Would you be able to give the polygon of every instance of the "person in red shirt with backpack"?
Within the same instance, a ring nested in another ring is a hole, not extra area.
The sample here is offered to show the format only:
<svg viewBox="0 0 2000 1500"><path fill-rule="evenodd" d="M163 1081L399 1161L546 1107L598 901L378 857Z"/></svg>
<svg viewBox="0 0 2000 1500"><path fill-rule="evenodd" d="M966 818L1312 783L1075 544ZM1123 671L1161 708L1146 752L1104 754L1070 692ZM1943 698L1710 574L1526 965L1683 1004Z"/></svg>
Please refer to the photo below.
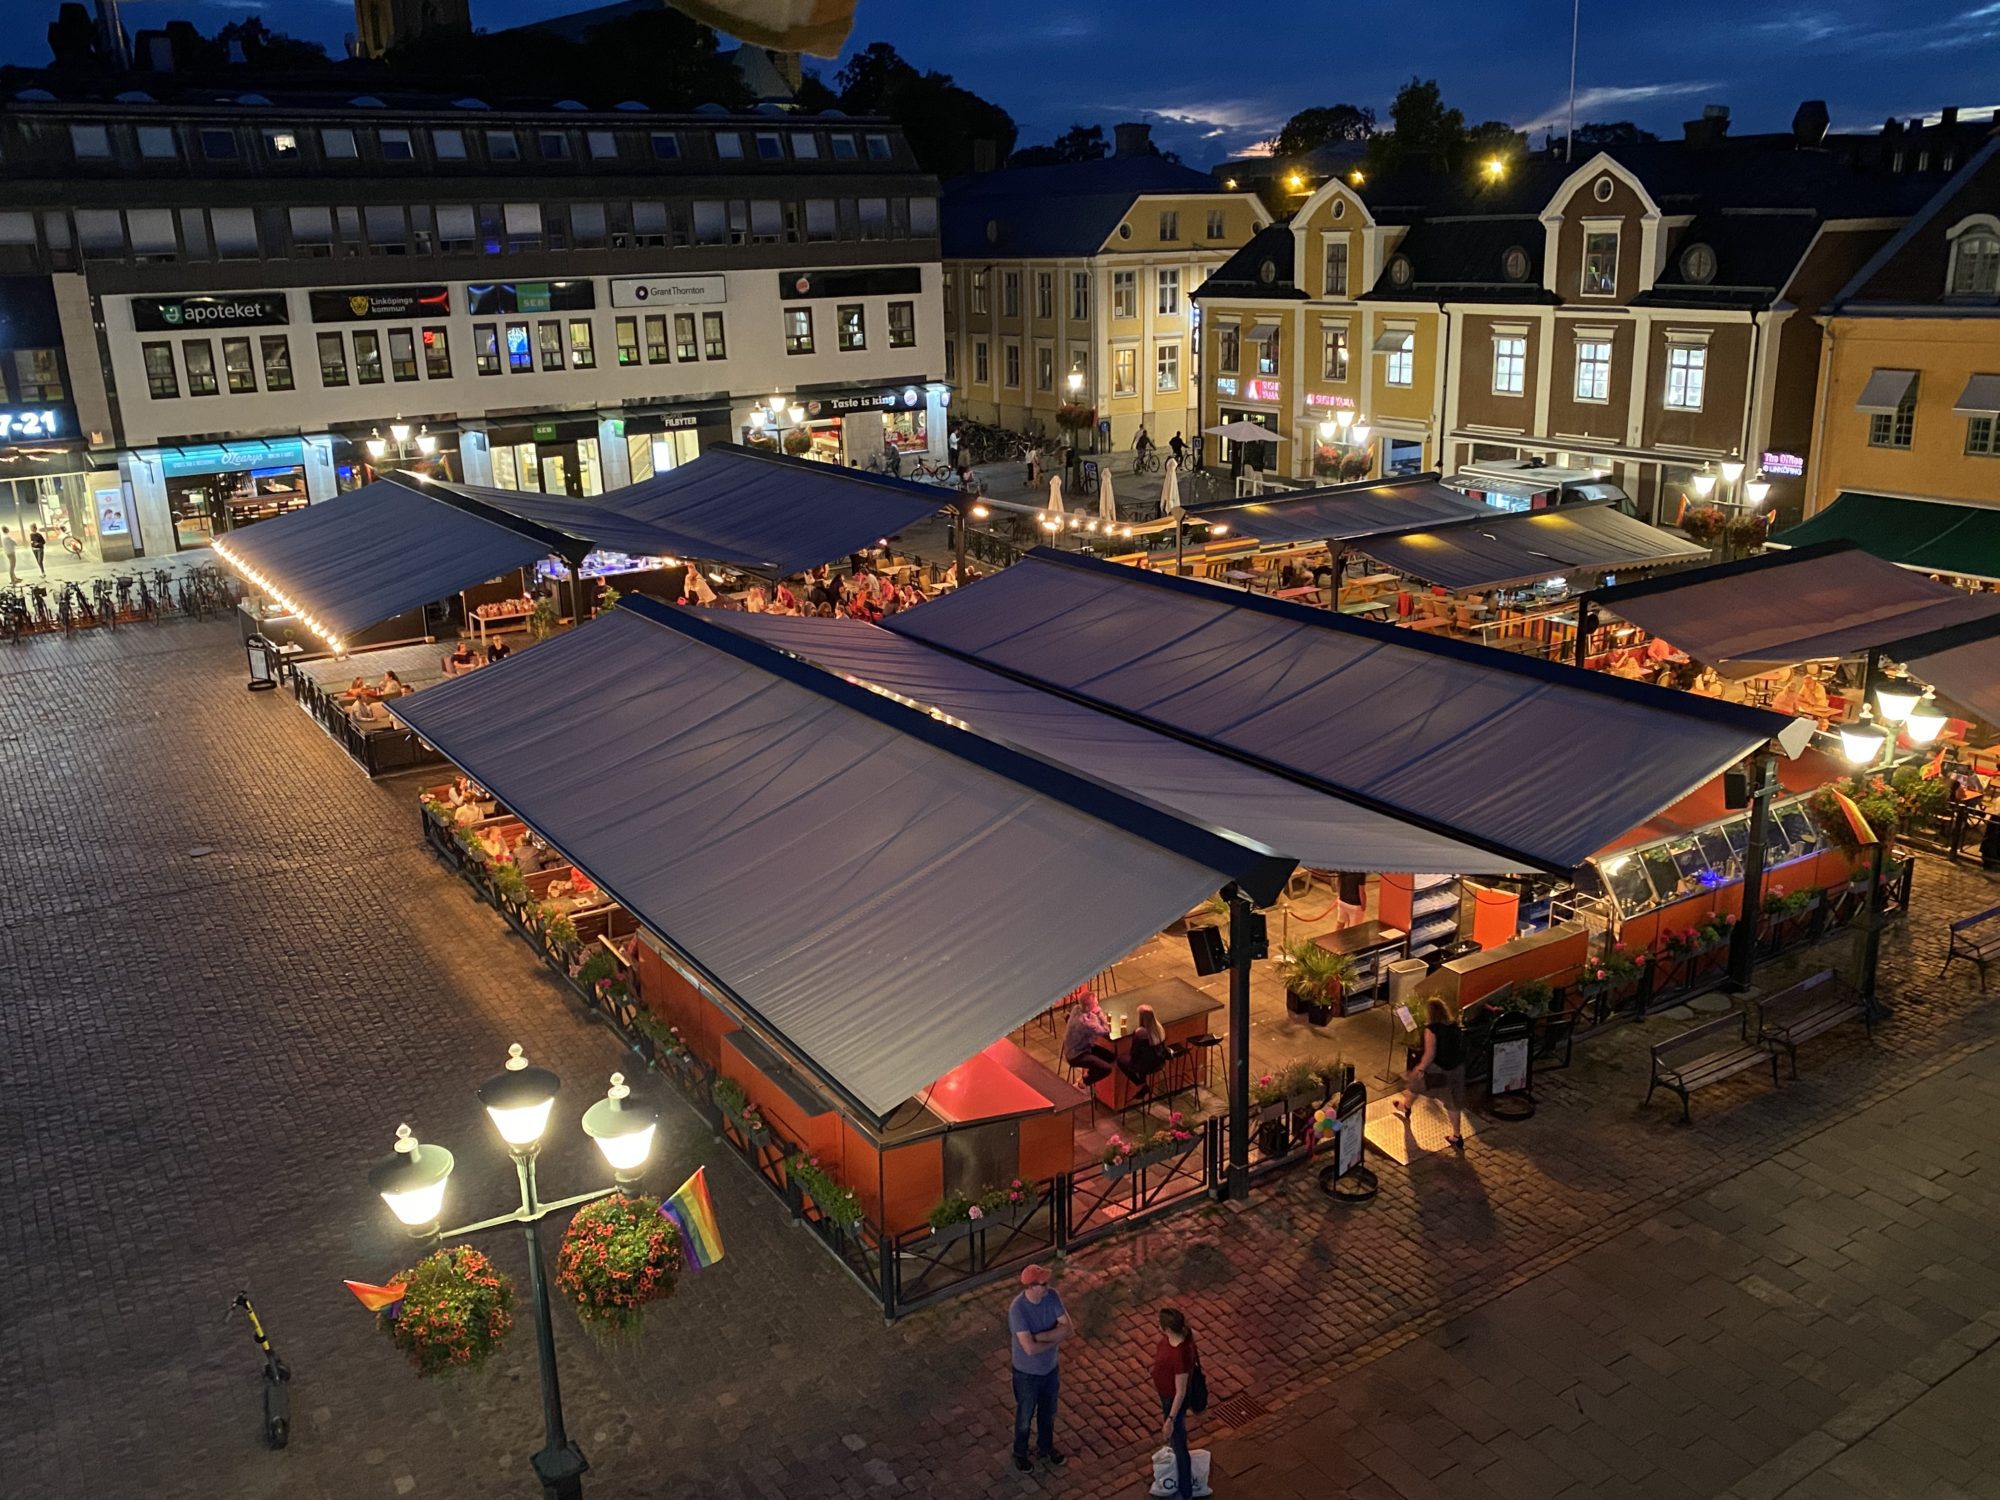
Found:
<svg viewBox="0 0 2000 1500"><path fill-rule="evenodd" d="M1163 1413L1162 1439L1174 1454L1178 1497L1188 1497L1194 1494L1191 1457L1186 1432L1186 1417L1206 1407L1206 1383L1195 1342L1184 1315L1177 1308L1165 1307L1157 1315L1162 1335L1155 1348L1151 1372Z"/></svg>

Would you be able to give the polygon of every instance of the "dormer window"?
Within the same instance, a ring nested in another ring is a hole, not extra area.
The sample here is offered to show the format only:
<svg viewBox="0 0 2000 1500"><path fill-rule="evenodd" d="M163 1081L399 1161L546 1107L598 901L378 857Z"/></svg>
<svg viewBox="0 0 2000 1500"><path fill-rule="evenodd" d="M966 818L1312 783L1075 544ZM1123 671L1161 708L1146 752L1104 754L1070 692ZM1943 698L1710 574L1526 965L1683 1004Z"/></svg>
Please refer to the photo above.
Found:
<svg viewBox="0 0 2000 1500"><path fill-rule="evenodd" d="M1611 296L1616 294L1619 235L1615 228L1600 229L1592 228L1585 232L1580 292L1585 296Z"/></svg>
<svg viewBox="0 0 2000 1500"><path fill-rule="evenodd" d="M2000 297L2000 223L1983 215L1959 226L1951 232L1951 252L1948 285L1949 294L1955 296Z"/></svg>

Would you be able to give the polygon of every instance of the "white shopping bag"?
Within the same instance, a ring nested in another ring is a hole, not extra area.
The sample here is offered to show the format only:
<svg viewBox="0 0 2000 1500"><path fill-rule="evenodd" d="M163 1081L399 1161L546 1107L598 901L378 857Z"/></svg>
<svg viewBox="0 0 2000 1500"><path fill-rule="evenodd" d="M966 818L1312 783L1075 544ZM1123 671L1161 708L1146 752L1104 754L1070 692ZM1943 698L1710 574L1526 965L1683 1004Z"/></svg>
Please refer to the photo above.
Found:
<svg viewBox="0 0 2000 1500"><path fill-rule="evenodd" d="M1149 1493L1154 1496L1176 1496L1178 1487L1175 1458L1171 1448L1163 1446L1153 1454L1153 1480ZM1213 1494L1209 1485L1210 1453L1205 1449L1193 1449L1191 1453L1191 1471L1194 1485L1193 1494L1194 1500Z"/></svg>

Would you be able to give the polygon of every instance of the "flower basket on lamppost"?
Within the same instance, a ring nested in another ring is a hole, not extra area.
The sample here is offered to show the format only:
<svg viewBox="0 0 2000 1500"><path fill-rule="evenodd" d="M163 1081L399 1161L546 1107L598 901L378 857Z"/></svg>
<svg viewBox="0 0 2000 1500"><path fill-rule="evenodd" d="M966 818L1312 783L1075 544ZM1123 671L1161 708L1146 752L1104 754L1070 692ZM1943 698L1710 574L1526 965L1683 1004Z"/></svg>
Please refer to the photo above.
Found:
<svg viewBox="0 0 2000 1500"><path fill-rule="evenodd" d="M538 1224L553 1213L614 1197L626 1204L651 1202L626 1196L642 1175L657 1127L657 1111L631 1097L621 1075L613 1074L607 1097L587 1110L581 1122L614 1172L614 1184L545 1204L539 1197L535 1162L561 1080L551 1071L532 1066L515 1043L502 1072L487 1080L477 1092L516 1166L520 1203L509 1212L445 1231L439 1220L455 1157L442 1147L420 1143L406 1124L399 1128L394 1152L370 1171L369 1182L416 1241L435 1252L404 1274L401 1298L380 1314L392 1340L425 1375L478 1365L512 1326L513 1288L479 1251L449 1242L512 1225L523 1229L529 1264L530 1294L537 1335L545 1433L544 1447L531 1459L546 1500L580 1500L587 1460L565 1432L548 1291ZM663 1295L658 1272L670 1257L663 1253L636 1258L652 1276L640 1278L649 1296ZM565 1286L584 1316L584 1288ZM608 1208L588 1223L622 1221Z"/></svg>

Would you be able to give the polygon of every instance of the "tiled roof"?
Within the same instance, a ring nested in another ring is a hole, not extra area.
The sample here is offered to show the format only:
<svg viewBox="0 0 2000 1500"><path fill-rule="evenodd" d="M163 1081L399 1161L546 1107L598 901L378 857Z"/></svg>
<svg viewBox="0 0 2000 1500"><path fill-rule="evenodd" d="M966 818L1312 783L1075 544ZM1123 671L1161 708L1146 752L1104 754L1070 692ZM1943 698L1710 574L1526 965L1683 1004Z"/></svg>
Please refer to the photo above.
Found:
<svg viewBox="0 0 2000 1500"><path fill-rule="evenodd" d="M1010 169L955 178L944 183L941 209L942 253L946 259L972 259L984 256L1015 258L1089 255L1098 251L1142 193L1213 193L1218 190L1211 177L1158 156L1106 157L1095 161Z"/></svg>
<svg viewBox="0 0 2000 1500"><path fill-rule="evenodd" d="M1545 234L1539 219L1532 215L1508 214L1471 217L1430 218L1413 224L1390 258L1407 257L1413 272L1410 282L1398 287L1386 271L1366 296L1367 300L1476 300L1526 303L1558 300L1541 285ZM1509 250L1520 249L1527 260L1521 276L1508 277L1505 266Z"/></svg>

